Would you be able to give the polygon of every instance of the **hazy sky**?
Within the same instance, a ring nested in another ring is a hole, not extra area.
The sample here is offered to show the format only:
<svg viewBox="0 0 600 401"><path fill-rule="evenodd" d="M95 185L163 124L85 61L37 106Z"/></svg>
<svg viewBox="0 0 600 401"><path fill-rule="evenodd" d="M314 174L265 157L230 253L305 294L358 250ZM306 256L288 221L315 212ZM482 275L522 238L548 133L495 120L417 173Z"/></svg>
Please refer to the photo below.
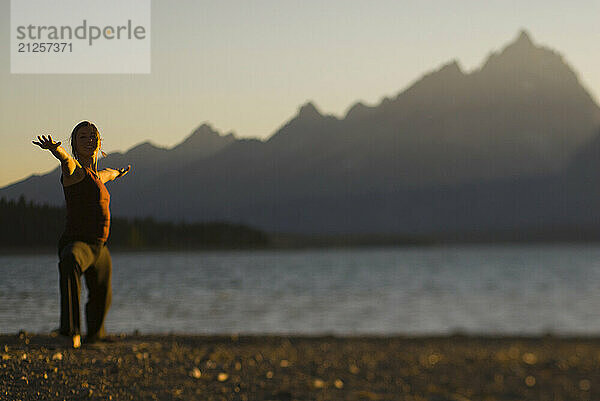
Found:
<svg viewBox="0 0 600 401"><path fill-rule="evenodd" d="M535 43L550 47L560 52L579 75L582 82L598 101L600 93L600 26L597 22L600 11L600 1L512 0L359 1L273 0L237 1L176 1L156 0L152 2L152 73L148 75L10 75L9 45L10 0L0 0L0 139L0 187L34 174L44 172L58 165L49 153L35 148L30 142L36 134L49 133L65 141L75 123L85 119L95 122L102 132L105 152L124 151L145 140L166 147L179 142L201 123L208 122L223 133L233 131L237 136L267 138L296 113L299 106L311 99L323 113L341 116L358 100L372 105L385 96L394 96L425 73L456 58L466 72L478 67L491 51L497 51L516 37L521 28L527 29Z"/></svg>

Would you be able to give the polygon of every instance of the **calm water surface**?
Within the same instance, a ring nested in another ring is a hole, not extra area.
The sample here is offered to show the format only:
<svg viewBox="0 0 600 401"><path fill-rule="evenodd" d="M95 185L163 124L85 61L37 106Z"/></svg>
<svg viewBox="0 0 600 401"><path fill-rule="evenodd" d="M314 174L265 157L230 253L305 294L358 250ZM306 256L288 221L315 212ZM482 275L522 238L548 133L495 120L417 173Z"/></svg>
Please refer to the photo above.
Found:
<svg viewBox="0 0 600 401"><path fill-rule="evenodd" d="M600 246L531 246L519 246L332 249L326 250L172 253L113 253L113 302L107 321L108 332L177 333L226 333L441 334L459 331L471 333L570 334L600 334ZM0 333L13 333L22 329L33 332L46 332L58 327L58 271L56 254L43 255L0 255Z"/></svg>

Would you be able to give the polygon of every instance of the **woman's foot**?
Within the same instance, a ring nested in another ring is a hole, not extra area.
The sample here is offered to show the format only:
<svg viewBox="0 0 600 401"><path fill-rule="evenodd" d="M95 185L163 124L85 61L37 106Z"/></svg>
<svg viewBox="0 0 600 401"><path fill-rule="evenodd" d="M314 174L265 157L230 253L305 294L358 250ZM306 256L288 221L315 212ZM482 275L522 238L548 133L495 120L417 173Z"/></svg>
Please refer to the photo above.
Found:
<svg viewBox="0 0 600 401"><path fill-rule="evenodd" d="M72 336L72 347L76 349L81 347L81 336L78 334L76 334Z"/></svg>

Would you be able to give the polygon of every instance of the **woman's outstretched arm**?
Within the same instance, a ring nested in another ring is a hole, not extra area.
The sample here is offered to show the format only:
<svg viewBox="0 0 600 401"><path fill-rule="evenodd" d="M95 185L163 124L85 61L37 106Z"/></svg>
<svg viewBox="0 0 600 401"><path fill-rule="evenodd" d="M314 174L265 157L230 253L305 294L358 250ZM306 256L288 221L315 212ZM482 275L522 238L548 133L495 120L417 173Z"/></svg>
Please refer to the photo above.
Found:
<svg viewBox="0 0 600 401"><path fill-rule="evenodd" d="M61 163L62 171L64 176L71 176L80 165L72 156L67 153L65 149L60 146L61 142L54 142L49 134L47 137L42 135L43 136L37 136L38 141L32 141L33 144L37 145L41 148L50 151Z"/></svg>
<svg viewBox="0 0 600 401"><path fill-rule="evenodd" d="M127 174L130 170L131 169L131 165L129 165L125 168L118 169L106 168L98 172L99 177L102 182L105 183L107 182L123 176Z"/></svg>

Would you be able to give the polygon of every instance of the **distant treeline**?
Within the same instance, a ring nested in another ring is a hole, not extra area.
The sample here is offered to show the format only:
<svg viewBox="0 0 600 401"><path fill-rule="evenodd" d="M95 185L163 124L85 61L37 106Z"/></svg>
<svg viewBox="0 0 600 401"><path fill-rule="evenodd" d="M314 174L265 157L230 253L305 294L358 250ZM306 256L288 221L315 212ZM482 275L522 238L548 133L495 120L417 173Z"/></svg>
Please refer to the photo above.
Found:
<svg viewBox="0 0 600 401"><path fill-rule="evenodd" d="M108 245L115 249L165 250L170 249L216 249L261 248L269 246L269 238L266 233L243 225L237 225L220 222L190 224L158 222L151 218L139 219L128 219L112 217ZM0 249L19 248L27 247L32 250L56 246L65 226L66 208L35 204L20 197L18 201L0 198Z"/></svg>
<svg viewBox="0 0 600 401"><path fill-rule="evenodd" d="M180 223L158 222L152 218L138 219L126 219L113 216L108 244L114 250L172 250L269 248L280 249L380 246L423 246L439 244L472 243L540 243L573 242L600 242L600 224L591 224L587 226L564 226L532 227L514 230L448 232L417 236L394 234L360 234L316 235L276 233L268 233L242 225L237 225L221 222L188 224ZM0 249L26 249L32 252L55 247L64 228L66 219L66 211L64 207L33 204L22 197L18 201L0 198Z"/></svg>

